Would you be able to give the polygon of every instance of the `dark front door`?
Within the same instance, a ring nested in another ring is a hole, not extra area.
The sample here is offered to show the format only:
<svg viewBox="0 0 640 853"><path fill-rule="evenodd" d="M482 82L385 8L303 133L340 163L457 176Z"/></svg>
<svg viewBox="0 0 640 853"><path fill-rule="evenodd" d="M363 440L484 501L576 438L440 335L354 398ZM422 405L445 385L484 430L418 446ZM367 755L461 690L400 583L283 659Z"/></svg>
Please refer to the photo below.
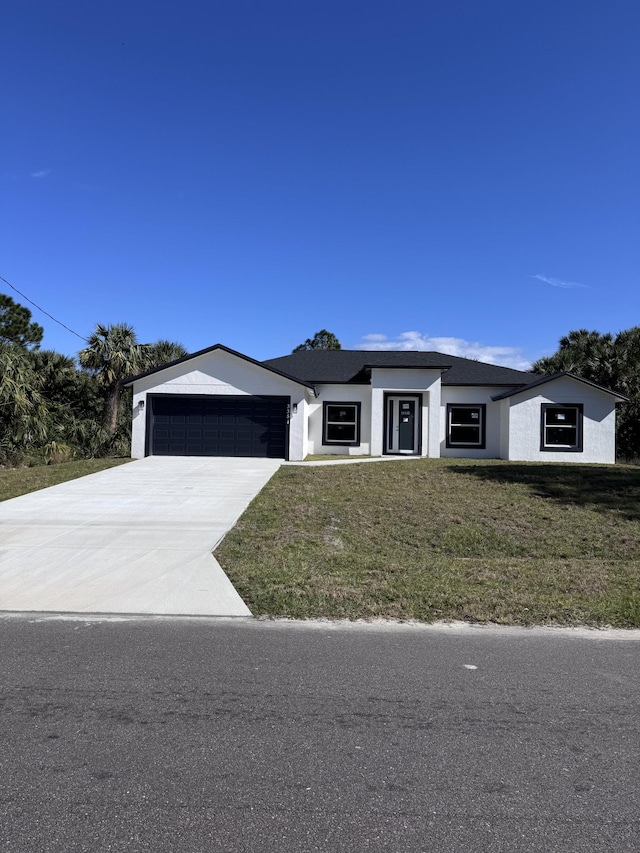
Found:
<svg viewBox="0 0 640 853"><path fill-rule="evenodd" d="M414 452L415 446L415 400L401 400L399 403L399 433L398 450L401 452Z"/></svg>
<svg viewBox="0 0 640 853"><path fill-rule="evenodd" d="M151 416L149 452L153 455L254 457L288 458L288 414L289 398L248 396L202 396L168 395L151 397Z"/></svg>

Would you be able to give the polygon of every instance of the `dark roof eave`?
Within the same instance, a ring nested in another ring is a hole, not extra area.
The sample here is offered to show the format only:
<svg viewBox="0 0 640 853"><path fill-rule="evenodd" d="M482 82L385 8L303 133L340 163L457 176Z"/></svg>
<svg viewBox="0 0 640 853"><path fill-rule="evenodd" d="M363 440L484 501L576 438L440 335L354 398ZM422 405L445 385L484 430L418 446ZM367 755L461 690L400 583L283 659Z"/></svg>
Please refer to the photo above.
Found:
<svg viewBox="0 0 640 853"><path fill-rule="evenodd" d="M348 379L344 380L333 380L322 379L318 380L313 380L314 387L318 385L363 385L368 386L371 384L370 381L366 380Z"/></svg>
<svg viewBox="0 0 640 853"><path fill-rule="evenodd" d="M529 386L525 382L521 385L516 385L512 382L507 383L503 382L476 382L472 383L468 382L447 382L443 376L442 384L443 386L454 387L474 387L478 386L491 387L505 387L510 389L514 389L514 394L519 389ZM496 399L496 397L492 397L492 399Z"/></svg>
<svg viewBox="0 0 640 853"><path fill-rule="evenodd" d="M405 370L449 370L452 366L451 364L417 365L405 365L378 363L373 364L369 363L365 363L363 366L364 369L382 369Z"/></svg>

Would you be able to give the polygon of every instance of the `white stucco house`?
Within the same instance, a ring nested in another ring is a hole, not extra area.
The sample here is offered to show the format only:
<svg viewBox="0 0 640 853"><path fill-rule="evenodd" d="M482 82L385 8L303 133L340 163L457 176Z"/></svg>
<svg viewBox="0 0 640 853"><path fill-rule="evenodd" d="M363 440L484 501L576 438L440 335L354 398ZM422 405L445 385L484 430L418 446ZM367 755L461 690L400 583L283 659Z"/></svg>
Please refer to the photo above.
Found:
<svg viewBox="0 0 640 853"><path fill-rule="evenodd" d="M261 362L218 344L132 378L125 383L133 388L132 456L137 459L148 455L255 456L302 460L309 454L492 458L527 461L609 463L615 462L615 405L626 397L568 373L543 376L434 352L319 350L304 351Z"/></svg>

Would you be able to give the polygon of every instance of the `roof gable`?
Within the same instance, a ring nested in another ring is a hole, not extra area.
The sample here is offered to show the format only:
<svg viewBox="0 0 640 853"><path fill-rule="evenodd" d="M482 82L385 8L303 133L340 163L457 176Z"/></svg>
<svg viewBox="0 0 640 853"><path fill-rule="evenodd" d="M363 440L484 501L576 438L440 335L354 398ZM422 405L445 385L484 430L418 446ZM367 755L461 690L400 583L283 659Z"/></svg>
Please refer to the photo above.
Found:
<svg viewBox="0 0 640 853"><path fill-rule="evenodd" d="M212 346L172 361L158 367L143 372L127 379L122 383L125 387L133 384L134 382L160 372L218 350L224 352L263 369L281 376L286 379L315 390L313 384L291 375L277 368L251 358L239 352L218 343Z"/></svg>
<svg viewBox="0 0 640 853"><path fill-rule="evenodd" d="M502 400L514 395L527 392L532 389L537 387L559 379L565 377L595 388L600 391L615 397L621 401L626 401L628 398L616 392L606 388L592 381L566 371L554 374L540 376L523 387L514 388L499 394L492 397L494 401Z"/></svg>

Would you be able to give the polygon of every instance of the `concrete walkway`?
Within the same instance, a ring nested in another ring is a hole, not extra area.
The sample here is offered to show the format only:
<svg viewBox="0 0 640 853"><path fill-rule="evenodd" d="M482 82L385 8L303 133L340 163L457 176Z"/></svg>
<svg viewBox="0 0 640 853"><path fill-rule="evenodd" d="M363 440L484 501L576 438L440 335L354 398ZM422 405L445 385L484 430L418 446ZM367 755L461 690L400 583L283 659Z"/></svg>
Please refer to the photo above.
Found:
<svg viewBox="0 0 640 853"><path fill-rule="evenodd" d="M60 612L248 616L250 612L211 553L242 512L280 466L280 460L185 457L151 457L0 503L0 610Z"/></svg>

